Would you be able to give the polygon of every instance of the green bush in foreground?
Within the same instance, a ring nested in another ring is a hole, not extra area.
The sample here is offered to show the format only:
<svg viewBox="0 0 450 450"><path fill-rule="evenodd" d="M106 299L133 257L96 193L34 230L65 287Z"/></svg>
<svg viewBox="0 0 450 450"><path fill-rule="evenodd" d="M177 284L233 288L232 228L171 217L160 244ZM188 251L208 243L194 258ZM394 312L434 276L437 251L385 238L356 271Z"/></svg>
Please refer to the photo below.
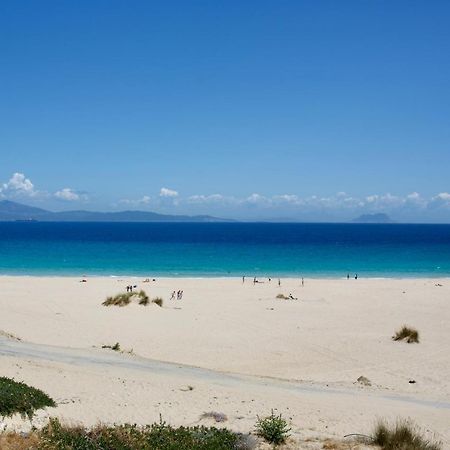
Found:
<svg viewBox="0 0 450 450"><path fill-rule="evenodd" d="M441 450L441 444L430 442L421 436L414 426L407 422L403 421L399 421L394 427L390 428L383 422L378 423L373 434L373 443L381 447L382 450Z"/></svg>
<svg viewBox="0 0 450 450"><path fill-rule="evenodd" d="M174 428L164 422L142 427L135 425L125 425L107 426L101 425L89 430L82 427L72 427L64 426L56 419L51 419L49 424L40 433L40 441L39 448L43 450L99 450L103 449L114 450L230 450L250 448L241 445L242 437L226 429L199 426Z"/></svg>
<svg viewBox="0 0 450 450"><path fill-rule="evenodd" d="M23 417L27 416L30 420L36 410L46 407L55 407L57 403L42 391L33 387L31 387L22 382L18 382L6 377L0 377L0 416L9 417L18 412Z"/></svg>
<svg viewBox="0 0 450 450"><path fill-rule="evenodd" d="M281 413L279 416L275 416L272 409L271 415L262 419L258 417L256 425L256 434L264 439L268 442L277 445L284 443L289 436L291 431L286 420L282 418Z"/></svg>
<svg viewBox="0 0 450 450"><path fill-rule="evenodd" d="M393 336L393 340L397 341L406 339L407 343L419 343L419 332L415 329L404 325L401 329L397 331L395 335Z"/></svg>

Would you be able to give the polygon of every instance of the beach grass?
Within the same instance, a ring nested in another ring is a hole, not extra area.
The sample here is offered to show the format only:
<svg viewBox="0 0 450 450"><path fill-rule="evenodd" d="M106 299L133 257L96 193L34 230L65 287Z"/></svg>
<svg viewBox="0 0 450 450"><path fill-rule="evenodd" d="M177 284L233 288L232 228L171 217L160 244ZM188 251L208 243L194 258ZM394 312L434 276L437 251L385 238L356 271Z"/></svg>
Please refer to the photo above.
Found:
<svg viewBox="0 0 450 450"><path fill-rule="evenodd" d="M438 443L429 441L423 437L415 426L409 422L405 421L398 421L394 426L390 427L384 422L380 421L376 426L373 435L373 443L379 446L383 450L441 450L442 446Z"/></svg>
<svg viewBox="0 0 450 450"><path fill-rule="evenodd" d="M39 389L29 386L22 382L18 382L12 379L5 377L0 377L0 416L9 417L17 413L23 417L27 417L31 420L36 410L48 407L56 407L55 401L42 391Z"/></svg>
<svg viewBox="0 0 450 450"><path fill-rule="evenodd" d="M419 343L419 332L415 329L404 325L401 329L396 332L392 339L395 341L406 340L407 343Z"/></svg>
<svg viewBox="0 0 450 450"><path fill-rule="evenodd" d="M138 292L133 292L121 293L114 296L110 296L101 304L104 306L116 306L123 307L129 305L133 300L137 300L139 305L147 306L150 302L158 304L158 306L162 306L163 302L163 299L158 297L151 301L145 291L141 290Z"/></svg>
<svg viewBox="0 0 450 450"><path fill-rule="evenodd" d="M129 292L125 293L123 293L108 297L107 298L102 304L104 306L118 306L122 307L128 305L131 301L132 297L136 294Z"/></svg>
<svg viewBox="0 0 450 450"><path fill-rule="evenodd" d="M152 303L153 303L159 306L160 307L164 306L163 305L163 299L161 297L157 297L153 299L152 298Z"/></svg>
<svg viewBox="0 0 450 450"><path fill-rule="evenodd" d="M284 295L284 294L281 293L277 295L276 298L279 299L285 299L285 300L289 299L289 297Z"/></svg>
<svg viewBox="0 0 450 450"><path fill-rule="evenodd" d="M137 302L141 305L147 306L149 303L149 298L145 292L146 291L140 290L137 295L139 299L139 302Z"/></svg>

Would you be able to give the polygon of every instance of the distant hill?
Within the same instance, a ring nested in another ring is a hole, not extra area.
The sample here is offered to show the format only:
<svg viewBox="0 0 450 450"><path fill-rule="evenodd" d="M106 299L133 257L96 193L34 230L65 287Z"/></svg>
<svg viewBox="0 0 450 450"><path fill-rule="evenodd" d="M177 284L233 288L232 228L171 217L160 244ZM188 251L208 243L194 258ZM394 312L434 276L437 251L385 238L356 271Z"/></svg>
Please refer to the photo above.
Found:
<svg viewBox="0 0 450 450"><path fill-rule="evenodd" d="M96 212L80 210L58 212L54 212L10 201L9 200L0 201L0 221L30 221L75 222L230 222L231 220L224 219L206 215L186 216L188 215L167 215L144 211L136 211L132 210L128 211L112 212Z"/></svg>
<svg viewBox="0 0 450 450"><path fill-rule="evenodd" d="M364 214L352 220L352 222L357 223L378 223L383 224L390 223L394 223L394 222L387 214L381 213L378 213L374 214Z"/></svg>

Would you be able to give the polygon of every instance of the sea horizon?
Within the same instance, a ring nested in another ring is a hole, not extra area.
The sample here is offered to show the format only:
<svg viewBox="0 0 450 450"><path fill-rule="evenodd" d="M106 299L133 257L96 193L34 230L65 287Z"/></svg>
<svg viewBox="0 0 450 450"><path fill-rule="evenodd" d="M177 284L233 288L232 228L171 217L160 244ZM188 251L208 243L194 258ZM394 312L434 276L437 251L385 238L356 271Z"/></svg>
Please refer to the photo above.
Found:
<svg viewBox="0 0 450 450"><path fill-rule="evenodd" d="M445 278L450 276L450 225L440 224L288 223L250 222L216 223L118 223L96 222L1 222L0 227L0 275L60 276L173 277L205 278L224 277L277 277L342 278L355 276L369 278Z"/></svg>

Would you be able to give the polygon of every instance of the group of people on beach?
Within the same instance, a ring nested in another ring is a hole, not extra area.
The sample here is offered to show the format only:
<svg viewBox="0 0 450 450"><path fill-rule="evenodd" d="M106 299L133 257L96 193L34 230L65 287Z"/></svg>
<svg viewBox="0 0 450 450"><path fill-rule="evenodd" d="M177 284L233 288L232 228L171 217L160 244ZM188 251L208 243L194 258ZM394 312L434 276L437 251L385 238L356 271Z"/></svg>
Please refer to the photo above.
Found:
<svg viewBox="0 0 450 450"><path fill-rule="evenodd" d="M126 288L127 292L132 292L134 291L132 290L137 288L137 285L127 285Z"/></svg>
<svg viewBox="0 0 450 450"><path fill-rule="evenodd" d="M183 296L183 290L177 290L179 291L174 291L172 292L170 300L175 300L175 295L177 300L181 300Z"/></svg>
<svg viewBox="0 0 450 450"><path fill-rule="evenodd" d="M260 283L264 283L264 281L261 281L256 278L258 277L254 277L253 280L253 284ZM302 276L301 280L301 284L303 288L304 286L304 279ZM281 286L281 280L282 279L278 278L278 286ZM243 276L242 279L242 283L245 283L245 276ZM269 277L268 280L270 282L273 280Z"/></svg>

